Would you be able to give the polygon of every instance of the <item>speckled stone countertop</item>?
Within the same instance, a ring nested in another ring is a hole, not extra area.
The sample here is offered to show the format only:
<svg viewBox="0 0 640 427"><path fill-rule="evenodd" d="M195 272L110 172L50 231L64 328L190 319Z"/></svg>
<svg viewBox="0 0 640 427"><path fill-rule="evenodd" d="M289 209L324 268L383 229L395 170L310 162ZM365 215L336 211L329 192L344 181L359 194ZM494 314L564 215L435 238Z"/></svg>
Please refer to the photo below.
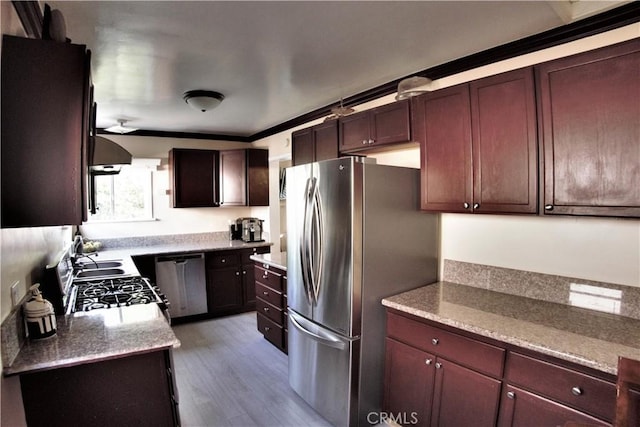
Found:
<svg viewBox="0 0 640 427"><path fill-rule="evenodd" d="M118 258L128 256L132 256L158 254L173 254L182 253L203 252L224 250L247 249L257 247L272 246L271 242L260 242L246 243L242 241L235 240L231 241L227 240L212 240L214 241L194 242L181 242L158 244L152 244L128 247L121 247L116 248L106 247L98 252L101 259L114 258Z"/></svg>
<svg viewBox="0 0 640 427"><path fill-rule="evenodd" d="M474 333L612 374L617 374L617 359L619 355L640 360L640 320L628 317L514 295L448 282L438 282L433 284L384 299L381 303L387 307Z"/></svg>
<svg viewBox="0 0 640 427"><path fill-rule="evenodd" d="M280 252L278 253L258 254L250 256L250 259L259 262L267 264L285 271L287 270L287 252Z"/></svg>
<svg viewBox="0 0 640 427"><path fill-rule="evenodd" d="M60 368L99 361L170 348L178 347L180 344L156 303L103 310L98 310L57 317L57 332L54 336L39 340L27 341L11 365L4 367L4 375L11 375L49 369Z"/></svg>

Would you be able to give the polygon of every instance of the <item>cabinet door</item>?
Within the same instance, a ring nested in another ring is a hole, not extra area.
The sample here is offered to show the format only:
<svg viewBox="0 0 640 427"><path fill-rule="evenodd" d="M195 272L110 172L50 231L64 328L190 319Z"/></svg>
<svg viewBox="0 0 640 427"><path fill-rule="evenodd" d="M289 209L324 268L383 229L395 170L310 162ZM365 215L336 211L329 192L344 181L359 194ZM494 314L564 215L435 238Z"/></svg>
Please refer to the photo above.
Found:
<svg viewBox="0 0 640 427"><path fill-rule="evenodd" d="M364 111L339 118L339 136L340 152L356 151L369 148L370 132L370 120L368 111Z"/></svg>
<svg viewBox="0 0 640 427"><path fill-rule="evenodd" d="M475 81L470 84L471 108L473 167L474 172L473 211L481 213L537 213L537 143L534 81L532 68L525 68Z"/></svg>
<svg viewBox="0 0 640 427"><path fill-rule="evenodd" d="M89 121L87 105L88 95L86 46L15 37L4 35L2 44L1 77L1 170L2 227L70 225L80 225L83 219L83 171L87 125Z"/></svg>
<svg viewBox="0 0 640 427"><path fill-rule="evenodd" d="M246 205L246 155L245 150L225 150L220 152L220 177L221 185L220 204L230 206L242 206Z"/></svg>
<svg viewBox="0 0 640 427"><path fill-rule="evenodd" d="M330 121L317 125L312 128L314 145L314 161L319 161L338 158L339 157L338 150L338 120L330 120Z"/></svg>
<svg viewBox="0 0 640 427"><path fill-rule="evenodd" d="M640 217L640 119L640 38L628 42L545 63L536 67L538 80L540 109L542 116L542 130L544 161L544 214L559 214Z"/></svg>
<svg viewBox="0 0 640 427"><path fill-rule="evenodd" d="M505 385L503 392L502 401L500 407L500 416L498 422L498 427L537 426L563 426L566 422L571 421L591 426L604 425L610 425L586 414L540 396L509 385Z"/></svg>
<svg viewBox="0 0 640 427"><path fill-rule="evenodd" d="M246 204L249 206L269 206L269 177L268 150L262 149L246 149Z"/></svg>
<svg viewBox="0 0 640 427"><path fill-rule="evenodd" d="M386 144L407 142L411 140L411 129L409 107L409 100L404 100L372 109L370 113L370 126L371 144L375 146Z"/></svg>
<svg viewBox="0 0 640 427"><path fill-rule="evenodd" d="M414 134L421 144L421 208L426 211L447 212L466 212L471 209L472 197L472 171L470 106L468 85L460 85L429 93L413 98L412 121L415 130Z"/></svg>
<svg viewBox="0 0 640 427"><path fill-rule="evenodd" d="M218 206L217 182L218 170L218 152L213 150L181 149L172 149L169 154L169 163L171 176L173 207L205 207Z"/></svg>
<svg viewBox="0 0 640 427"><path fill-rule="evenodd" d="M430 426L431 407L433 398L433 388L435 376L434 366L436 357L394 340L387 338L386 343L385 378L384 411L392 414L397 421L419 426Z"/></svg>
<svg viewBox="0 0 640 427"><path fill-rule="evenodd" d="M243 306L243 291L241 271L237 266L232 268L218 269L209 269L207 276L207 289L208 309L211 314L222 314L241 310Z"/></svg>
<svg viewBox="0 0 640 427"><path fill-rule="evenodd" d="M255 308L256 300L255 272L255 271L253 262L252 264L242 264L242 275L244 298L244 304L245 308Z"/></svg>
<svg viewBox="0 0 640 427"><path fill-rule="evenodd" d="M453 426L495 426L498 414L501 385L501 381L460 366L444 359L438 358L435 365L435 386L431 425L440 427Z"/></svg>
<svg viewBox="0 0 640 427"><path fill-rule="evenodd" d="M314 151L313 134L311 128L307 128L292 133L292 165L294 166L314 162Z"/></svg>

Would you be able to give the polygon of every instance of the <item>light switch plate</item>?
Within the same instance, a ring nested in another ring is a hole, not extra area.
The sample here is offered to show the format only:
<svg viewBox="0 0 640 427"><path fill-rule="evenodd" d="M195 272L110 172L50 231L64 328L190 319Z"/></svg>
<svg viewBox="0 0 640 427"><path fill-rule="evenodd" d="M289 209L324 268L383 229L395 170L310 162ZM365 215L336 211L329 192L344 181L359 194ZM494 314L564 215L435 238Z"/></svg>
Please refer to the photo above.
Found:
<svg viewBox="0 0 640 427"><path fill-rule="evenodd" d="M15 307L18 303L18 296L20 281L18 280L12 285L10 289L11 291L11 301L12 307Z"/></svg>

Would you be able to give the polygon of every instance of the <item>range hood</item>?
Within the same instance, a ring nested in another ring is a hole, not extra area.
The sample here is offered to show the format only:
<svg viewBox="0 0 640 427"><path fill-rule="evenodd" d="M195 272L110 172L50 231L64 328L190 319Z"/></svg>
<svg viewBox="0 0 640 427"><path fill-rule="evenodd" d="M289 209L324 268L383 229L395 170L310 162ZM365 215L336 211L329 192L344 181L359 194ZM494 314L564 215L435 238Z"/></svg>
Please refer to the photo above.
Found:
<svg viewBox="0 0 640 427"><path fill-rule="evenodd" d="M132 160L132 155L125 149L113 141L97 135L94 138L93 148L90 157L89 165L92 172L96 174L116 174L120 172L120 165L131 164Z"/></svg>

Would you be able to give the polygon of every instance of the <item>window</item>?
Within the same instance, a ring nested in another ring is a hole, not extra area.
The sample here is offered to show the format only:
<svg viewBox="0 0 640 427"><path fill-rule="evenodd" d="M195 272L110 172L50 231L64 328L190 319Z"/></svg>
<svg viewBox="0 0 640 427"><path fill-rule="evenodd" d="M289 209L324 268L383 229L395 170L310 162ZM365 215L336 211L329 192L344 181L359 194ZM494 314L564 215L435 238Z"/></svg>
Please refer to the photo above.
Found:
<svg viewBox="0 0 640 427"><path fill-rule="evenodd" d="M146 167L131 165L124 165L119 174L99 174L93 175L95 213L91 213L89 221L115 221L148 220L153 219L152 200L152 170Z"/></svg>

